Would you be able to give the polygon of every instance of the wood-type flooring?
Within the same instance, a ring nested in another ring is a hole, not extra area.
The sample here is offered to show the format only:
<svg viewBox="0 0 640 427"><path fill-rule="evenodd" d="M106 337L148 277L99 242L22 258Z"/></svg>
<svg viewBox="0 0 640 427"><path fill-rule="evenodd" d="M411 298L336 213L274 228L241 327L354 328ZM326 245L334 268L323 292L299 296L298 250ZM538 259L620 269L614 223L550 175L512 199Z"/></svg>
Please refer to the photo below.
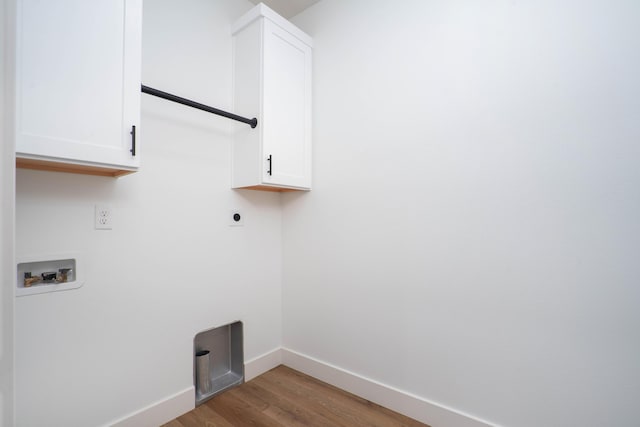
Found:
<svg viewBox="0 0 640 427"><path fill-rule="evenodd" d="M405 426L412 427L429 427L424 424L373 403L289 368L284 366L279 366L250 381L218 395L189 412L166 424L162 427L236 427L263 426L267 427L302 426L387 427Z"/></svg>

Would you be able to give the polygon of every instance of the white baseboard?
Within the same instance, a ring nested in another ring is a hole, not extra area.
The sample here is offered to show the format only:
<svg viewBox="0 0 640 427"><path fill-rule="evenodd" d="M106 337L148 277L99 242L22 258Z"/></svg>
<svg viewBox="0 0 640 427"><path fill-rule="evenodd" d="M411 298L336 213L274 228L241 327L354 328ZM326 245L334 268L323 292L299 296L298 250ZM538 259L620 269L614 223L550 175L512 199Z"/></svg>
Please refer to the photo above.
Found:
<svg viewBox="0 0 640 427"><path fill-rule="evenodd" d="M195 388L192 386L174 395L124 417L109 425L112 427L156 427L166 423L195 408ZM245 381L248 381L282 364L281 348L277 348L253 359L245 363Z"/></svg>
<svg viewBox="0 0 640 427"><path fill-rule="evenodd" d="M192 386L182 391L122 418L109 425L113 427L156 427L166 423L195 408L195 388Z"/></svg>
<svg viewBox="0 0 640 427"><path fill-rule="evenodd" d="M410 417L433 427L487 427L495 425L490 423L456 410L402 391L329 364L297 352L283 348L281 352L282 363L287 366L363 398L387 408Z"/></svg>
<svg viewBox="0 0 640 427"><path fill-rule="evenodd" d="M276 348L276 349L254 358L244 363L244 371L245 381L249 381L254 378L282 364L282 348Z"/></svg>
<svg viewBox="0 0 640 427"><path fill-rule="evenodd" d="M248 381L282 364L380 405L405 415L434 427L490 427L496 425L440 404L405 392L289 349L278 348L245 362L245 381ZM195 408L195 391L193 386L185 390L127 416L111 424L112 427L157 427Z"/></svg>

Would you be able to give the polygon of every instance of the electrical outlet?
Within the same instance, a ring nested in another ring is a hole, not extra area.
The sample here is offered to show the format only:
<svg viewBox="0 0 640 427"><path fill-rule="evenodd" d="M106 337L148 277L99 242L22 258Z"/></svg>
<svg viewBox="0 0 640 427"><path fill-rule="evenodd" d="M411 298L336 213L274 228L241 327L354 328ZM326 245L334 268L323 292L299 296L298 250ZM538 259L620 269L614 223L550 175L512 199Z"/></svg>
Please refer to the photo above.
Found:
<svg viewBox="0 0 640 427"><path fill-rule="evenodd" d="M230 221L229 225L232 226L243 226L244 224L244 214L240 211L236 209L230 211Z"/></svg>
<svg viewBox="0 0 640 427"><path fill-rule="evenodd" d="M110 206L106 205L95 205L95 229L111 230L113 226L113 221L112 210Z"/></svg>

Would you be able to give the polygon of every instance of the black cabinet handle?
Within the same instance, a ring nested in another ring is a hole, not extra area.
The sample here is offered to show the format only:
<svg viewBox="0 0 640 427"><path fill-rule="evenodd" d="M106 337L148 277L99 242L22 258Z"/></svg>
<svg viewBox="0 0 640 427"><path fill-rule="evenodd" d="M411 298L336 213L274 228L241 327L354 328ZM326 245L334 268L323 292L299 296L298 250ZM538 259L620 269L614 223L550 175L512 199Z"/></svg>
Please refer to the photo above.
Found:
<svg viewBox="0 0 640 427"><path fill-rule="evenodd" d="M269 169L267 171L268 175L272 176L272 155L269 155L268 159L269 165Z"/></svg>
<svg viewBox="0 0 640 427"><path fill-rule="evenodd" d="M134 124L130 133L132 136L132 147L130 150L131 153L133 157L134 156L136 155L136 127Z"/></svg>

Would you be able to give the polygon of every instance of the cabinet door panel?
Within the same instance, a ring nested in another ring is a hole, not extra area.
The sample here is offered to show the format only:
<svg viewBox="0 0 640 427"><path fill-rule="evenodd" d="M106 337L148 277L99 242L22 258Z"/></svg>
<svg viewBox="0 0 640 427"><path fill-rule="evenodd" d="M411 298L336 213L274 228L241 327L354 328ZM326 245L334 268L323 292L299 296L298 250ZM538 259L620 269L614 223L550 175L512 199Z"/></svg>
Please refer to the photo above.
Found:
<svg viewBox="0 0 640 427"><path fill-rule="evenodd" d="M305 187L310 186L310 164L309 160L310 140L310 105L310 80L311 52L310 48L277 25L265 19L263 95L264 105L263 115L264 155L265 161L271 155L272 175L265 174L269 165L265 165L264 179L267 183Z"/></svg>
<svg viewBox="0 0 640 427"><path fill-rule="evenodd" d="M130 43L139 44L138 28L128 24L133 16L139 14L141 7L138 1L131 2L108 0L20 0L18 12L18 95L17 100L18 124L17 153L114 165L137 166L137 159L131 155L131 125L138 125L139 109L139 93L132 98L131 88L139 85L139 65L129 63L139 59L139 49L127 47Z"/></svg>

